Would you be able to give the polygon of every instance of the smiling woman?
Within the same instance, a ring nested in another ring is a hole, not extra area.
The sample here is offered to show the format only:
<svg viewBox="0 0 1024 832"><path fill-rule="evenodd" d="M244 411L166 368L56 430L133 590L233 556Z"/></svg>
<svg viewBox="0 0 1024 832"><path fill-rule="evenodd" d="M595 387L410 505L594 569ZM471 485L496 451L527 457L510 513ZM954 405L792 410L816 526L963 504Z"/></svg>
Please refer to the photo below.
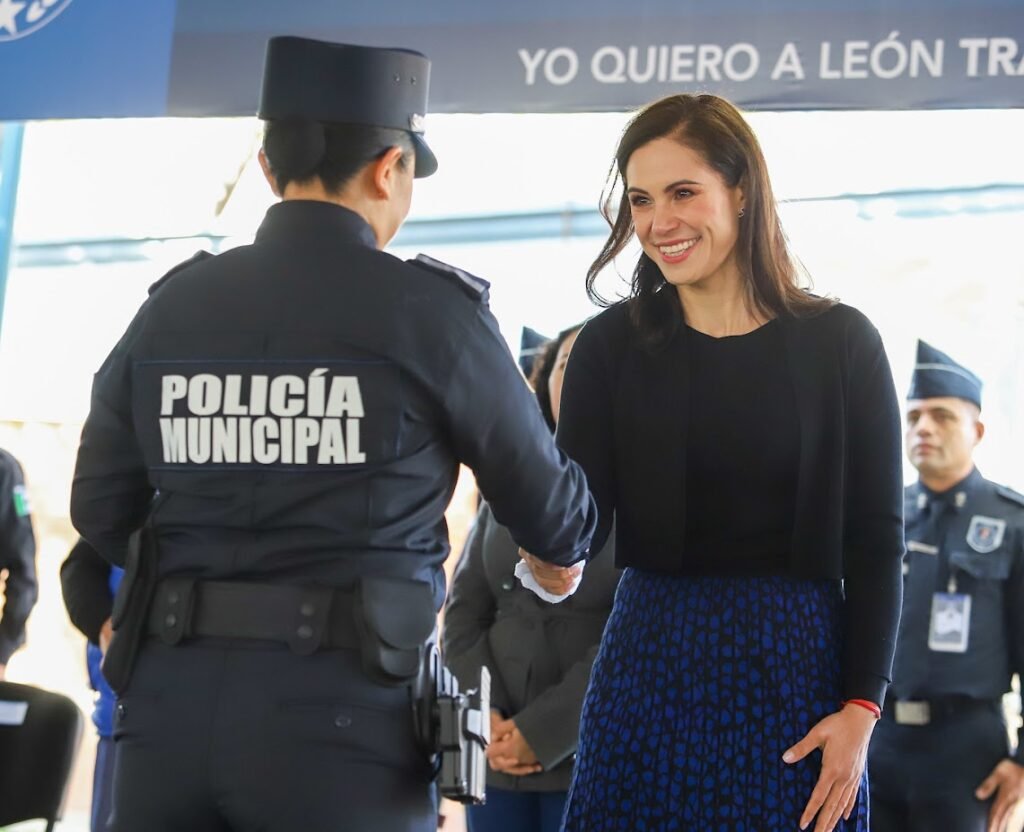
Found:
<svg viewBox="0 0 1024 832"><path fill-rule="evenodd" d="M589 322L579 335L566 371L557 440L583 467L600 512L595 551L615 523L616 564L625 568L583 705L577 763L566 812L565 832L610 828L767 829L867 832L866 751L889 677L900 604L901 514L900 425L891 375L878 333L859 311L807 293L786 246L763 156L752 131L735 107L716 96L677 95L652 104L630 121L621 137L604 210L612 231L588 273L588 292L597 300L593 281L635 236L642 247L628 297ZM538 583L557 594L560 575L536 571Z"/></svg>
<svg viewBox="0 0 1024 832"><path fill-rule="evenodd" d="M632 287L634 322L653 344L672 335L681 317L665 307L675 297L687 307L687 320L701 329L696 317L712 324L703 309L727 304L728 331L708 333L713 335L740 334L781 315L803 316L824 311L832 302L813 297L800 287L779 218L765 161L754 133L733 105L715 96L673 96L654 103L628 125L619 144L613 173L601 209L613 230L588 272L587 288L594 301L602 301L595 289L596 278L636 236L643 250L633 273ZM667 283L676 287L677 293L658 294Z"/></svg>

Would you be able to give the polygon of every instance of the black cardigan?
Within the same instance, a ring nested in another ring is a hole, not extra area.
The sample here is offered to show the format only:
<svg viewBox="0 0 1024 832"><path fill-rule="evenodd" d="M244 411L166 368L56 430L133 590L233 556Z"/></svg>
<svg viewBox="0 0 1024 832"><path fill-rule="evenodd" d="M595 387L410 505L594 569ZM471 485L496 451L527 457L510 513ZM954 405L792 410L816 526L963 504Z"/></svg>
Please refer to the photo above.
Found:
<svg viewBox="0 0 1024 832"><path fill-rule="evenodd" d="M889 681L902 599L901 559L904 552L900 417L890 369L878 332L858 310L839 304L814 317L780 319L799 418L800 452L796 513L788 571L797 577L845 580L843 696L882 702ZM642 346L629 318L629 302L619 303L586 324L573 348L565 377L557 436L559 444L584 468L601 517L591 551L600 551L614 518L616 523L616 566L672 573L681 569L686 518L685 488L688 372L687 346L690 336L682 326L665 346L654 352Z"/></svg>

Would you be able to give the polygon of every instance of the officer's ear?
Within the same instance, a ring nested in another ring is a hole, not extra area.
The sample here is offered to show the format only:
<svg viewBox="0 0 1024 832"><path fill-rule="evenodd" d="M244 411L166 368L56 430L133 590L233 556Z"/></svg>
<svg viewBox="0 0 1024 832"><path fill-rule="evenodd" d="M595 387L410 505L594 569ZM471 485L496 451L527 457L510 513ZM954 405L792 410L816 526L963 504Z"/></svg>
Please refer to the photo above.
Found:
<svg viewBox="0 0 1024 832"><path fill-rule="evenodd" d="M382 199L388 199L395 190L396 186L408 167L408 161L403 160L404 152L401 147L393 146L372 163L372 177L377 196Z"/></svg>
<svg viewBox="0 0 1024 832"><path fill-rule="evenodd" d="M266 180L270 186L273 193L277 198L282 198L282 192L270 167L267 157L262 146L258 152L258 160Z"/></svg>

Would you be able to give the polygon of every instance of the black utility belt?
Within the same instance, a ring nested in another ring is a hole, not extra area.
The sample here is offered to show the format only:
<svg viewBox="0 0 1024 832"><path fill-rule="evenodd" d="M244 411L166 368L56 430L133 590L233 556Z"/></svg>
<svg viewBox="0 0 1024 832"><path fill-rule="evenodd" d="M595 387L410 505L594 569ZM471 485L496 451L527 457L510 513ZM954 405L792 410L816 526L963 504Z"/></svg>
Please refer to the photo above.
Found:
<svg viewBox="0 0 1024 832"><path fill-rule="evenodd" d="M358 648L361 642L355 615L356 592L328 587L279 585L242 582L203 581L187 578L169 578L158 582L148 614L148 632L169 645L176 645L189 638L217 638L259 640L286 643L295 654L307 655L323 649Z"/></svg>
<svg viewBox="0 0 1024 832"><path fill-rule="evenodd" d="M902 725L924 726L944 721L973 711L986 710L1000 714L1002 705L1001 699L980 699L967 696L955 695L928 699L898 699L891 697L887 699L882 714L883 718Z"/></svg>

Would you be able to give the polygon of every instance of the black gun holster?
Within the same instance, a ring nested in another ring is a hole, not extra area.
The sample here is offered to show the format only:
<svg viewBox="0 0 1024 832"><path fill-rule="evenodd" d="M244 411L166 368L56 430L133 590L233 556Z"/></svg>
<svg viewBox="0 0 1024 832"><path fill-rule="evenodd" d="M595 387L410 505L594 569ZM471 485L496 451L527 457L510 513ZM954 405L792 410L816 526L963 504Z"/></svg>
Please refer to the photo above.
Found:
<svg viewBox="0 0 1024 832"><path fill-rule="evenodd" d="M409 686L416 739L423 753L432 760L441 795L465 803L483 803L486 773L485 750L490 738L489 675L487 668L482 668L479 688L462 693L454 676L444 665L434 639L436 615L431 587L426 583L397 578L365 577L360 583L354 602L355 623L360 637L360 649L364 672L378 683Z"/></svg>
<svg viewBox="0 0 1024 832"><path fill-rule="evenodd" d="M486 778L486 748L490 741L490 675L486 666L481 667L480 683L476 689L461 692L456 678L444 664L436 645L430 644L413 687L413 709L417 739L424 751L433 758L440 795L462 803L482 804L485 800Z"/></svg>
<svg viewBox="0 0 1024 832"><path fill-rule="evenodd" d="M131 536L125 566L125 572L114 599L111 621L113 630L113 637L101 665L102 672L113 691L120 695L127 689L135 662L147 633L147 615L157 584L157 550L155 532L151 525L147 524Z"/></svg>
<svg viewBox="0 0 1024 832"><path fill-rule="evenodd" d="M361 579L353 602L354 622L359 636L360 652L364 671L373 681L388 685L410 685L417 677L427 644L431 639L436 623L436 614L431 586L421 581L381 576L368 576Z"/></svg>

